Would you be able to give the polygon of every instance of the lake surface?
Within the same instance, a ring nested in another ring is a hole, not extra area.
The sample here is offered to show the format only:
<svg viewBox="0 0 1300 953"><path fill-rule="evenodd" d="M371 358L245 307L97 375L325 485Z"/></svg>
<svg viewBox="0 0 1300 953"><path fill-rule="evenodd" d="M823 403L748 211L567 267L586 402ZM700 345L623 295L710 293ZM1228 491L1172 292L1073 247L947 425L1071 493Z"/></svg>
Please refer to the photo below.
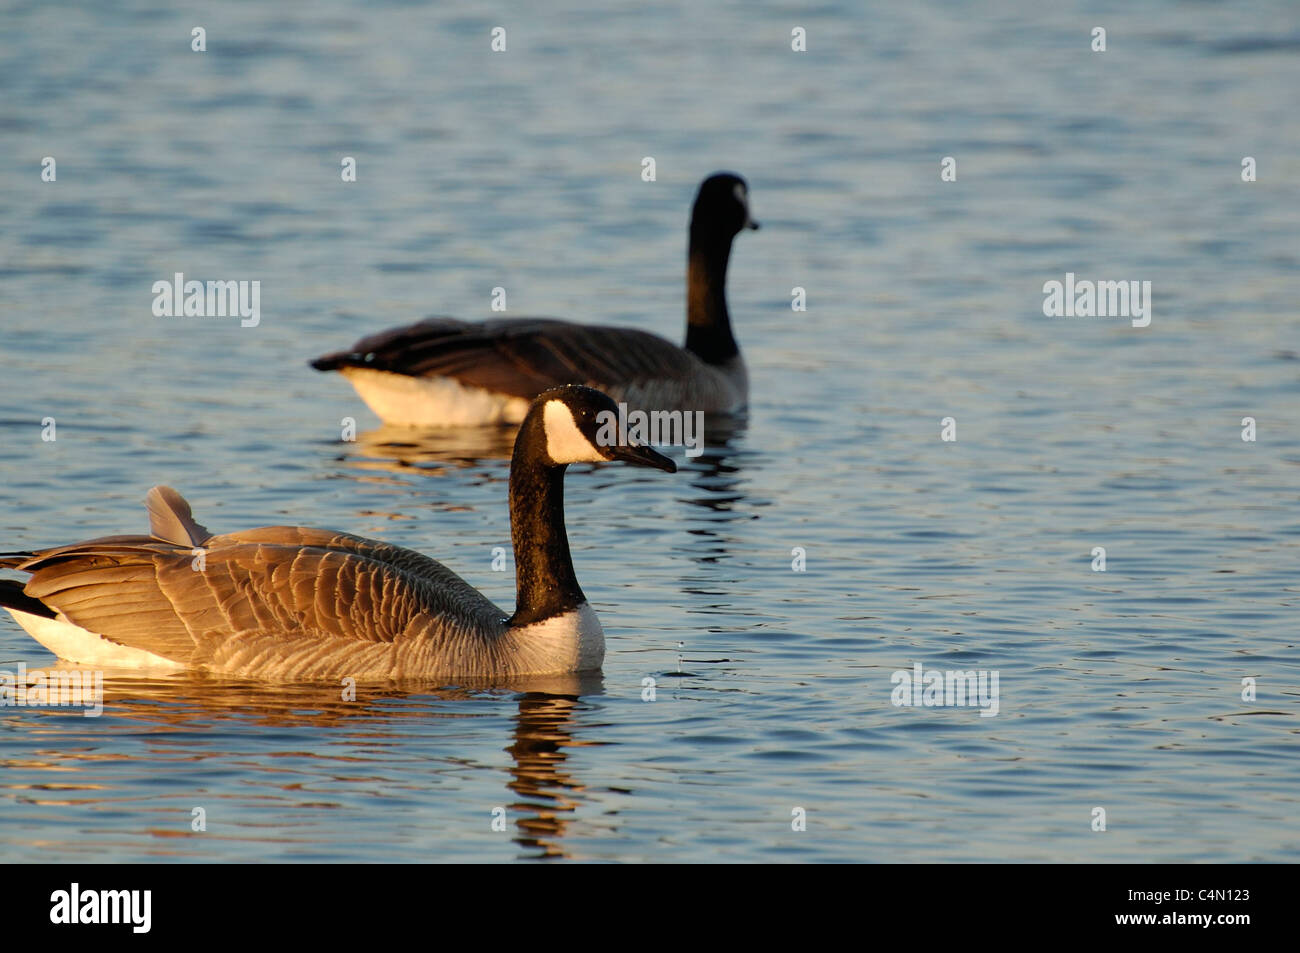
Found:
<svg viewBox="0 0 1300 953"><path fill-rule="evenodd" d="M333 685L275 687L204 677L110 677L101 718L66 709L0 708L0 859L7 861L505 861L557 857L589 861L1294 861L1300 854L1300 515L1300 216L1300 8L1291 2L1104 4L911 4L872 11L832 0L806 13L736 2L613 10L592 2L434 12L412 4L317 3L297 10L10 3L0 24L0 551L146 529L143 495L156 482L176 486L216 532L290 522L362 533L430 553L509 609L514 574L492 571L492 547L510 545L505 496L510 433L385 431L340 377L310 371L307 359L433 312L487 319L493 287L507 289L508 315L549 314L682 336L686 221L697 182L716 168L745 174L763 230L738 237L729 280L731 310L754 388L747 422L710 425L711 449L676 473L573 466L567 479L568 527L579 577L608 632L603 676L523 685L362 687L351 702ZM151 285L173 276L261 281L261 320L154 317ZM998 672L998 715L967 707L894 707L892 674L923 668ZM1043 284L1078 279L1151 281L1151 319L1045 316ZM0 669L53 661L6 616L0 617ZM357 159L357 182L342 182L341 157ZM206 28L206 53L189 49L192 27ZM359 440L339 440L346 416L358 419ZM40 181L44 156L56 158L57 181ZM1091 50L1093 26L1107 29L1107 51ZM790 50L794 27L807 30L807 52ZM489 49L496 25L506 27L506 52ZM956 181L940 181L943 157L956 159Z"/></svg>

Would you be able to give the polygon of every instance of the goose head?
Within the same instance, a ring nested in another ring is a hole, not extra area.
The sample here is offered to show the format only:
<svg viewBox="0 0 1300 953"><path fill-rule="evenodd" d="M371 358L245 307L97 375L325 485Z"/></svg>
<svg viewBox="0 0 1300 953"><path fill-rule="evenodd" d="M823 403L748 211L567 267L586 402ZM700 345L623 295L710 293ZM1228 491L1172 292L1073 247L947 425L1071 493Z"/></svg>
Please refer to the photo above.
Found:
<svg viewBox="0 0 1300 953"><path fill-rule="evenodd" d="M715 236L729 240L744 229L757 230L760 226L753 218L750 211L748 185L742 177L733 173L719 172L708 177L700 185L692 212L692 231L702 234L711 233Z"/></svg>
<svg viewBox="0 0 1300 953"><path fill-rule="evenodd" d="M672 460L647 446L617 443L619 435L619 408L612 399L599 390L579 385L567 385L545 391L536 397L521 428L539 431L541 448L551 464L559 466L580 462L606 462L619 461L638 466L650 467L676 473L676 465Z"/></svg>

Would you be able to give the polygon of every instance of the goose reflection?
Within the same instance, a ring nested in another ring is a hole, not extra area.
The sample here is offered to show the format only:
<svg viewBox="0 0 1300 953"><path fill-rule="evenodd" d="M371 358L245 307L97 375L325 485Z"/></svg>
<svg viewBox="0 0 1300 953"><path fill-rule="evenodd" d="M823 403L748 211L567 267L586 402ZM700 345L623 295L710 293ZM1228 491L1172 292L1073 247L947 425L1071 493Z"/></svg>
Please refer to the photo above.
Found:
<svg viewBox="0 0 1300 953"><path fill-rule="evenodd" d="M746 469L753 455L744 447L748 421L745 416L709 416L705 431L709 438L703 454L687 460L683 468L689 474L687 484L694 492L678 500L691 508L684 516L689 534L702 539L691 547L688 554L697 564L717 563L728 558L733 538L725 532L727 524L740 520L758 519L757 514L751 511L745 487L748 481Z"/></svg>
<svg viewBox="0 0 1300 953"><path fill-rule="evenodd" d="M566 769L569 748L602 744L574 737L584 697L604 692L600 674L521 679L504 685L435 687L410 683L356 684L354 700L347 700L345 688L323 684L273 685L184 673L155 677L109 672L103 680L103 716L83 719L76 708L7 708L10 729L19 718L30 739L50 738L37 754L0 757L0 789L31 804L80 811L76 823L84 825L86 809L121 796L110 773L99 774L96 764L129 760L132 756L105 749L105 731L145 737L149 755L139 760L146 767L221 757L245 763L256 758L270 776L280 755L318 759L324 769L314 780L342 780L338 764L376 765L375 749L398 751L411 742L410 723L449 723L478 718L499 718L502 703L514 700L513 730L501 739L510 759L502 800L515 827L512 841L521 848L518 859L567 858L564 839L575 812L584 803L585 786ZM293 751L268 751L263 743L249 753L193 742L220 727L255 727L264 738L286 730L297 733L284 741ZM296 773L278 785L282 791L299 792L313 785ZM308 753L301 749L303 731L330 744ZM180 835L179 830L153 825L141 838ZM444 762L456 766L470 764L449 747ZM306 812L328 806L311 801L297 808ZM482 815L485 829L493 820L486 805ZM59 672L79 668L60 662Z"/></svg>
<svg viewBox="0 0 1300 953"><path fill-rule="evenodd" d="M384 425L356 434L355 440L335 442L329 445L339 450L336 459L352 468L371 471L388 471L405 475L413 469L467 468L495 461L509 463L518 427L508 425L450 428L409 428ZM704 443L701 454L685 460L707 470L716 460L725 460L743 440L748 426L746 414L705 414L703 428Z"/></svg>
<svg viewBox="0 0 1300 953"><path fill-rule="evenodd" d="M580 702L576 695L529 693L520 698L513 744L508 748L515 765L508 787L522 799L511 806L519 831L515 842L548 858L567 857L561 842L574 812L580 805L584 787L564 770L568 748L602 743L575 740L571 730L573 715Z"/></svg>
<svg viewBox="0 0 1300 953"><path fill-rule="evenodd" d="M345 449L336 459L362 471L386 470L408 474L412 469L437 470L448 468L468 468L495 461L509 463L518 427L494 426L436 429L419 429L385 426L358 433L355 441L338 444Z"/></svg>

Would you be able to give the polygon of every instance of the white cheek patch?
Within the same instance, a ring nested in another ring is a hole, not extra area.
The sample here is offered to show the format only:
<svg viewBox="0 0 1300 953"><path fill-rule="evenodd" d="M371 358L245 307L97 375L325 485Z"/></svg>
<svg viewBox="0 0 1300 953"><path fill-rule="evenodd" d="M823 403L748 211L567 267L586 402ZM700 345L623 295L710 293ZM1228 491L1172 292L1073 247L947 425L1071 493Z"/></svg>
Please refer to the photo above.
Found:
<svg viewBox="0 0 1300 953"><path fill-rule="evenodd" d="M580 430L569 408L560 400L550 400L544 405L543 419L547 451L551 459L557 463L596 462L607 462L606 457L600 451Z"/></svg>

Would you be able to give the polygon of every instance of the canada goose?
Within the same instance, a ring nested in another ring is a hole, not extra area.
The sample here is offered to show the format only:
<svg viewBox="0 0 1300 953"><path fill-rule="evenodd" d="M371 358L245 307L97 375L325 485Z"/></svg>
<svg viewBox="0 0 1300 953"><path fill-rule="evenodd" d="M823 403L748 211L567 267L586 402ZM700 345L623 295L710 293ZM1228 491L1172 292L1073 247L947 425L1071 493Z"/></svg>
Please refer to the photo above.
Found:
<svg viewBox="0 0 1300 953"><path fill-rule="evenodd" d="M170 487L153 487L147 497L152 535L107 537L41 551L0 555L0 567L31 573L25 584L0 580L0 604L38 641L67 661L116 667L189 669L286 681L352 676L359 679L544 675L599 670L604 657L603 629L575 579L563 516L563 477L568 463L618 460L675 473L675 463L646 446L606 445L601 432L618 409L607 396L584 386L548 389L533 401L515 443L510 471L509 500L517 586L516 612L510 617L453 572L425 555L382 542L335 531L278 526L214 536L194 521L188 503Z"/></svg>
<svg viewBox="0 0 1300 953"><path fill-rule="evenodd" d="M747 372L731 330L725 294L725 279L733 238L743 229L760 228L750 215L747 183L737 175L719 172L702 181L691 216L687 276L687 330L684 348L640 330L586 325L543 318L500 319L473 323L440 316L361 339L350 350L319 357L310 363L318 370L342 372L379 418L390 424L419 427L520 422L535 395L556 384L579 383L597 388L634 408L732 413L747 406Z"/></svg>

